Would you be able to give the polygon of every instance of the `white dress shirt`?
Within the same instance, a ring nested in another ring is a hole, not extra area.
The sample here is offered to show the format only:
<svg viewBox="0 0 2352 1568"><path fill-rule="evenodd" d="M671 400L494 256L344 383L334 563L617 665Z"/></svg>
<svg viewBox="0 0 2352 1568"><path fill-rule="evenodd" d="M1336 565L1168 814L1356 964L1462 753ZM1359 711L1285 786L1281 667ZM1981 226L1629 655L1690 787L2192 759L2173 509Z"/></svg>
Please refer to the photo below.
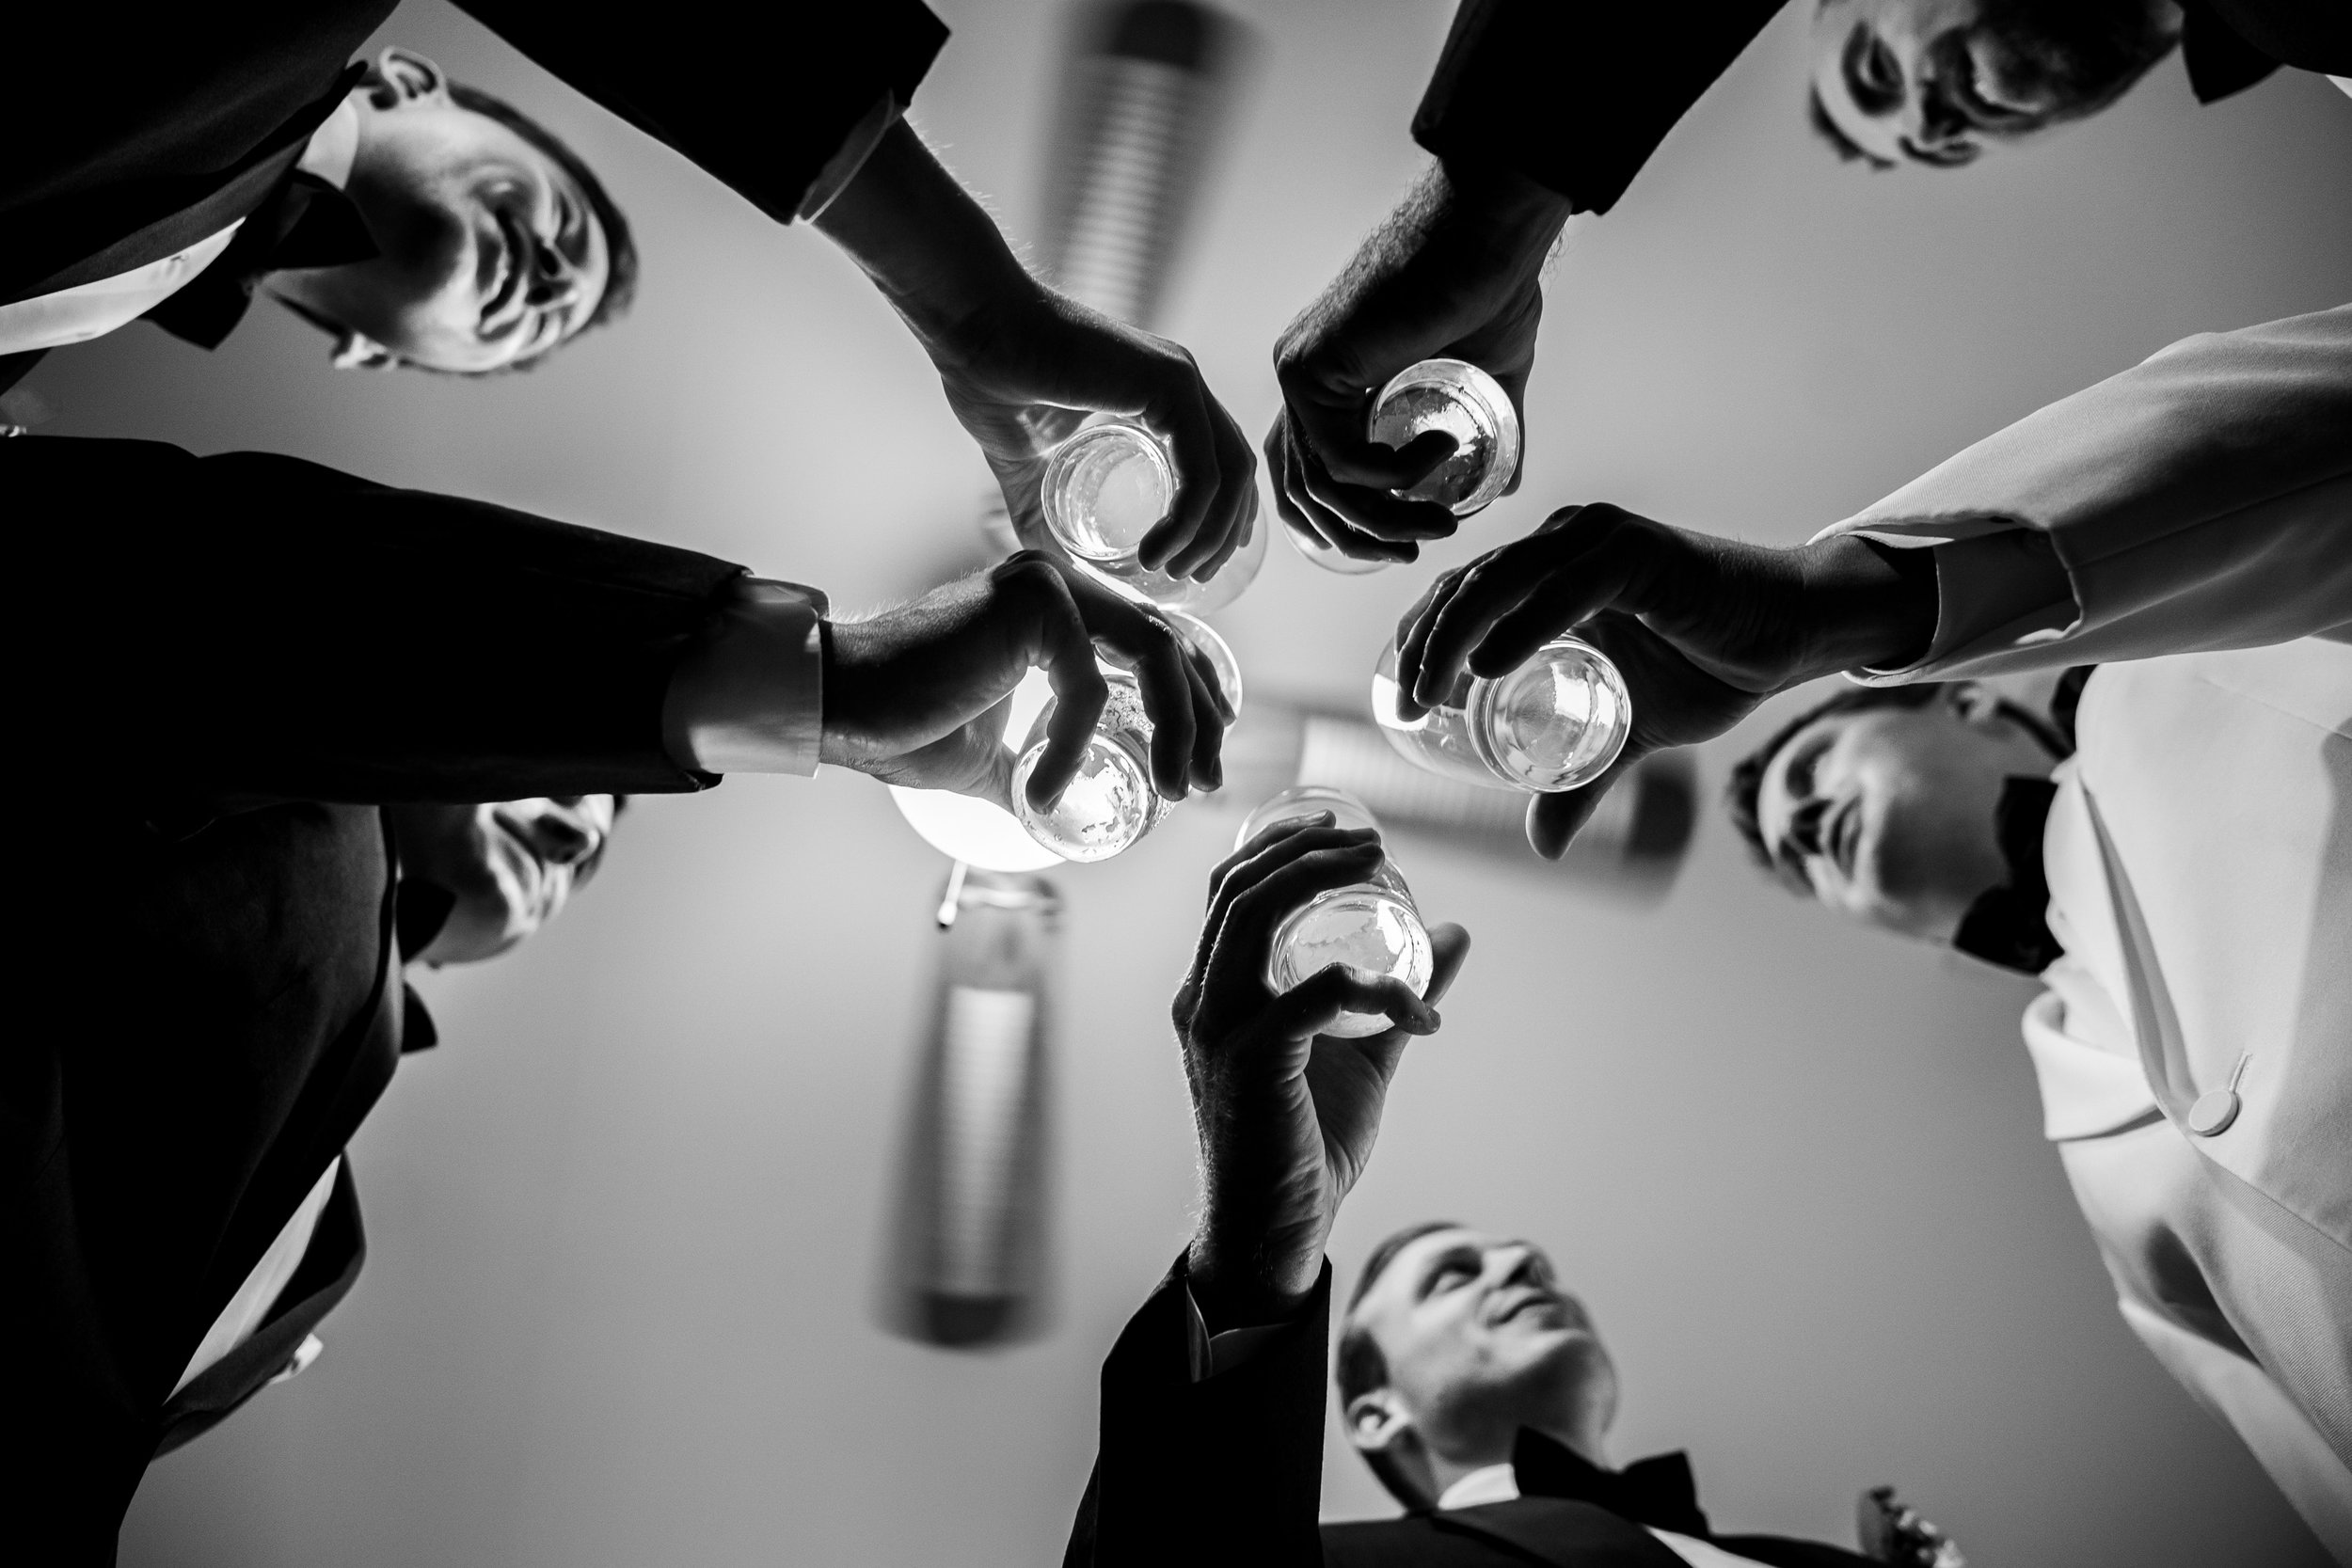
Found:
<svg viewBox="0 0 2352 1568"><path fill-rule="evenodd" d="M280 1294L297 1273L332 1191L341 1164L340 1154L331 1162L206 1333L172 1391L174 1396L241 1344L265 1322ZM306 1366L318 1354L316 1337L310 1337L296 1354L293 1371Z"/></svg>
<svg viewBox="0 0 2352 1568"><path fill-rule="evenodd" d="M1440 1496L1437 1507L1441 1512L1514 1500L1521 1496L1512 1465L1507 1463L1482 1467L1460 1478ZM1730 1553L1706 1541L1644 1525L1645 1529L1693 1568L1756 1568L1756 1560Z"/></svg>
<svg viewBox="0 0 2352 1568"><path fill-rule="evenodd" d="M185 286L227 251L245 220L241 218L178 253L114 276L0 307L0 356L40 351L84 341L104 335L140 317ZM296 166L342 189L347 181L358 150L358 114L347 98L314 133Z"/></svg>

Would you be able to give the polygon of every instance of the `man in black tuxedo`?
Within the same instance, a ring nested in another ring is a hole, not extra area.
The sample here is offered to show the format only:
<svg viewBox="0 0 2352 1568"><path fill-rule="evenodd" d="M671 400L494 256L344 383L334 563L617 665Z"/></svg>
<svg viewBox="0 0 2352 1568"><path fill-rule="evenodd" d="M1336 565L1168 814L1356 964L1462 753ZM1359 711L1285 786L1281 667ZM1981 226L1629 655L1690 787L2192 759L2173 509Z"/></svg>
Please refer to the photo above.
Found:
<svg viewBox="0 0 2352 1568"><path fill-rule="evenodd" d="M1382 856L1376 832L1338 830L1327 818L1270 828L1218 866L1195 962L1173 1005L1200 1138L1205 1200L1188 1249L1122 1333L1103 1368L1100 1450L1065 1557L1066 1568L1168 1564L1554 1565L1558 1568L1729 1568L1752 1561L1814 1568L1875 1561L1957 1565L1939 1535L1877 1494L1866 1498L1867 1557L1812 1542L1712 1534L1680 1454L1612 1469L1604 1441L1616 1399L1614 1370L1581 1304L1558 1288L1538 1248L1449 1224L1415 1227L1385 1242L1367 1265L1343 1325L1338 1377L1352 1441L1410 1512L1397 1519L1317 1526L1331 1271L1323 1251L1339 1206L1368 1162L1388 1085L1408 1038L1439 1026L1435 1008L1468 952L1460 927L1432 929L1438 963L1425 1001L1398 980L1372 981L1336 965L1279 997L1263 984L1271 935L1285 914L1321 892L1364 879ZM1364 1040L1318 1035L1345 1012L1385 1012L1398 1027Z"/></svg>
<svg viewBox="0 0 2352 1568"><path fill-rule="evenodd" d="M633 265L626 226L582 166L501 104L451 86L429 60L394 49L367 68L348 64L395 0L266 0L241 8L40 6L11 21L10 59L42 63L12 83L10 156L0 169L0 391L58 331L98 326L125 300L202 336L228 330L254 277L337 335L341 361L480 372L523 363L625 304ZM699 165L780 222L811 221L867 272L939 368L950 405L995 468L1016 523L1034 524L1045 453L1087 411L1113 408L1139 417L1169 441L1179 483L1171 513L1142 542L1144 562L1184 577L1211 575L1246 538L1255 507L1254 455L1184 350L1082 308L1031 278L990 219L901 118L947 31L919 0L869 0L857 6L745 8L691 0L649 22L537 0L467 0L464 8L552 73Z"/></svg>
<svg viewBox="0 0 2352 1568"><path fill-rule="evenodd" d="M1413 561L1419 541L1450 537L1459 521L1439 505L1398 499L1451 451L1451 439L1434 433L1399 451L1369 440L1365 420L1371 395L1408 364L1435 356L1464 358L1490 372L1518 407L1534 360L1544 263L1572 215L1608 213L1681 117L1731 65L1787 0L1738 0L1693 6L1628 4L1625 0L1463 0L1411 131L1437 162L1326 290L1284 331L1274 351L1285 405L1264 441L1282 520L1309 546L1374 561ZM1816 0L1808 114L1840 156L1874 166L1959 167L2106 108L2177 44L2199 100L2213 103L2285 67L2352 77L2352 10L2305 0Z"/></svg>
<svg viewBox="0 0 2352 1568"><path fill-rule="evenodd" d="M548 131L498 98L448 79L437 64L408 50L390 48L337 78L342 97L309 106L283 134L295 159L248 213L230 216L216 200L143 246L109 237L122 220L87 213L90 203L40 198L39 166L0 180L0 225L19 248L0 275L0 391L51 349L94 339L139 318L208 350L227 339L262 289L332 335L338 368L415 367L469 375L522 367L628 308L638 262L628 224L589 166ZM144 251L185 240L179 249L141 261ZM192 239L183 231L216 218L220 227Z"/></svg>
<svg viewBox="0 0 2352 1568"><path fill-rule="evenodd" d="M479 957L545 915L564 877L512 876L519 909L484 911L456 863L575 863L602 831L594 819L447 803L705 789L732 770L811 771L822 760L909 783L1002 795L1012 776L1002 703L1030 667L1047 667L1061 698L1031 794L1043 804L1073 776L1105 697L1097 645L1136 667L1154 725L1153 786L1172 797L1215 783L1225 709L1211 671L1162 620L1098 584L1027 554L861 621L830 618L822 596L704 556L465 501L376 486L287 458L243 452L203 458L149 442L21 438L0 441L0 491L47 523L17 535L10 657L26 677L19 722L56 778L38 832L19 835L11 884L30 920L19 961L56 1006L0 1065L0 1245L9 1334L26 1352L16 1413L33 1441L10 1471L11 1539L40 1543L40 1561L103 1562L147 1460L223 1414L283 1367L358 1271L361 1247L344 1145L429 1023L399 981L402 956ZM182 1379L239 1302L267 1301L218 1360ZM450 893L439 918L404 891L428 881Z"/></svg>

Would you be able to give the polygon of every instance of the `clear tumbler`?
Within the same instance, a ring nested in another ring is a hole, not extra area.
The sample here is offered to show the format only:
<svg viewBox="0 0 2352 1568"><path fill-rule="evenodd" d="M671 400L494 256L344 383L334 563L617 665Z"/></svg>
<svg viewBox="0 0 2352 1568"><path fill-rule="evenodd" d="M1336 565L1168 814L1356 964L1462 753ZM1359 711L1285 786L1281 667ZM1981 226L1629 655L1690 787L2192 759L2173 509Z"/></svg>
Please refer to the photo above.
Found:
<svg viewBox="0 0 2352 1568"><path fill-rule="evenodd" d="M1058 705L1050 699L1039 714L1025 741L1011 784L1014 814L1033 839L1070 861L1088 863L1117 856L1145 836L1165 816L1168 804L1152 788L1148 760L1152 727L1143 709L1139 684L1131 673L1104 663L1101 670L1110 691L1075 776L1053 809L1040 813L1028 803L1025 787L1046 747L1049 723Z"/></svg>
<svg viewBox="0 0 2352 1568"><path fill-rule="evenodd" d="M1392 638L1380 657L1372 682L1373 715L1393 748L1426 771L1476 784L1538 793L1565 791L1588 784L1614 762L1625 745L1632 709L1621 674L1607 656L1579 637L1564 636L1548 642L1530 659L1503 676L1489 680L1463 673L1441 704L1414 721L1400 717L1396 646Z"/></svg>
<svg viewBox="0 0 2352 1568"><path fill-rule="evenodd" d="M1483 509L1501 495L1518 469L1522 436L1517 413L1500 384L1479 367L1458 359L1436 358L1417 362L1395 375L1376 396L1367 431L1372 440L1399 449L1434 429L1455 437L1456 451L1420 482L1394 493L1406 499L1437 502L1462 517ZM1380 569L1384 562L1357 560L1285 530L1301 555L1328 570L1354 575Z"/></svg>
<svg viewBox="0 0 2352 1568"><path fill-rule="evenodd" d="M1041 484L1041 501L1046 526L1057 542L1076 561L1113 583L1163 607L1205 614L1231 603L1250 583L1263 561L1265 521L1258 521L1251 538L1204 583L1143 567L1138 555L1143 537L1168 515L1176 490L1174 467L1167 447L1153 432L1133 420L1099 415L1084 424L1051 454Z"/></svg>
<svg viewBox="0 0 2352 1568"><path fill-rule="evenodd" d="M1323 892L1285 917L1273 934L1265 977L1269 990L1284 993L1335 962L1377 978L1400 978L1418 994L1425 994L1435 968L1432 944L1406 882L1385 856L1369 880ZM1260 805L1242 825L1235 841L1237 848L1274 823L1329 812L1337 828L1378 828L1372 812L1347 791L1310 784L1285 789ZM1392 1026L1387 1015L1349 1013L1325 1033L1341 1037L1364 1037Z"/></svg>

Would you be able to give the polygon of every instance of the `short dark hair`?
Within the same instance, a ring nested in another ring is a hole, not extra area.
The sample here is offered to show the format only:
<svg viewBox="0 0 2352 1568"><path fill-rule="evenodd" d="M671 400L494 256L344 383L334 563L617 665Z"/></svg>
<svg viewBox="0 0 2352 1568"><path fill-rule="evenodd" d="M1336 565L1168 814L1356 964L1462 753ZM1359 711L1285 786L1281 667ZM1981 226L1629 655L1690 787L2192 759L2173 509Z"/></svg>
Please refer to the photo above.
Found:
<svg viewBox="0 0 2352 1568"><path fill-rule="evenodd" d="M1385 1237L1369 1256L1349 1295L1336 1354L1334 1379L1343 1413L1357 1397L1387 1386L1389 1374L1385 1356L1368 1330L1352 1322L1355 1309L1405 1246L1421 1238L1439 1230L1460 1228L1457 1221L1431 1220L1406 1227ZM1427 1500L1419 1497L1394 1465L1384 1456L1358 1450L1391 1495L1410 1509L1423 1506Z"/></svg>
<svg viewBox="0 0 2352 1568"><path fill-rule="evenodd" d="M1792 719L1734 766L1726 786L1726 808L1738 832L1758 863L1777 873L1778 868L1762 835L1758 812L1761 783L1774 756L1800 734L1819 721L1839 715L1879 709L1915 709L1931 705L1958 683L1926 682L1888 687L1855 687L1833 695Z"/></svg>
<svg viewBox="0 0 2352 1568"><path fill-rule="evenodd" d="M606 238L609 260L608 277L597 304L585 322L548 350L488 373L525 371L585 332L621 318L632 305L639 274L639 258L627 219L588 165L571 148L538 122L501 99L475 87L453 81L447 88L453 104L506 126L557 164L580 188Z"/></svg>
<svg viewBox="0 0 2352 1568"><path fill-rule="evenodd" d="M1817 87L1808 92L1807 106L1808 123L1817 135L1835 150L1843 163L1862 162L1875 171L1883 171L1897 166L1894 162L1871 152L1851 138L1830 116Z"/></svg>

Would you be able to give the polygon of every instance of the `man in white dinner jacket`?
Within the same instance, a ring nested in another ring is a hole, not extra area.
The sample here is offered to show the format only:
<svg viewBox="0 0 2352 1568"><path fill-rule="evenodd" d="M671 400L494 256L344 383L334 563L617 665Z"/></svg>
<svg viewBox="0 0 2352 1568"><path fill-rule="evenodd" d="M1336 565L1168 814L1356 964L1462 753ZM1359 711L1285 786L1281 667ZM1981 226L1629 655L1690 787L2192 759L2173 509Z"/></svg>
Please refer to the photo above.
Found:
<svg viewBox="0 0 2352 1568"><path fill-rule="evenodd" d="M1804 547L1776 551L1695 535L1599 505L1556 514L1545 529L1439 580L1402 627L1406 691L1438 691L1460 673L1507 670L1544 638L1576 626L1620 662L1638 715L1628 758L1723 732L1769 694L1839 669L1863 684L1788 723L1736 770L1732 811L1757 851L1794 885L1851 916L2040 974L2047 987L2024 1020L2046 1120L2134 1330L2181 1383L2233 1428L2337 1559L2352 1563L2352 309L2341 309L2185 341L1990 436ZM2073 668L2051 721L1998 698L1974 677ZM1555 854L1593 808L1584 791L1536 799L1530 838Z"/></svg>

